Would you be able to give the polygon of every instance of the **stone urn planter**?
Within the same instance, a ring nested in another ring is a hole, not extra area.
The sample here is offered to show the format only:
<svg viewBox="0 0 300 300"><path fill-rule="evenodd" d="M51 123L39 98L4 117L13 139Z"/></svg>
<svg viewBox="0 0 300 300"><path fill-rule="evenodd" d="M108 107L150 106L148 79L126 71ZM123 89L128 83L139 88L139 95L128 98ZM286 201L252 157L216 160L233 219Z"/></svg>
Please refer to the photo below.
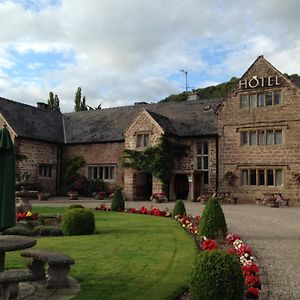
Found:
<svg viewBox="0 0 300 300"><path fill-rule="evenodd" d="M25 184L21 186L21 190L20 191L16 191L15 194L17 202L16 207L18 212L22 212L31 211L32 209L32 205L30 204L30 200L38 198L37 197L38 192L36 191L31 191L27 190L27 184Z"/></svg>
<svg viewBox="0 0 300 300"><path fill-rule="evenodd" d="M77 191L72 191L68 192L69 199L72 200L78 200L78 197L79 195Z"/></svg>

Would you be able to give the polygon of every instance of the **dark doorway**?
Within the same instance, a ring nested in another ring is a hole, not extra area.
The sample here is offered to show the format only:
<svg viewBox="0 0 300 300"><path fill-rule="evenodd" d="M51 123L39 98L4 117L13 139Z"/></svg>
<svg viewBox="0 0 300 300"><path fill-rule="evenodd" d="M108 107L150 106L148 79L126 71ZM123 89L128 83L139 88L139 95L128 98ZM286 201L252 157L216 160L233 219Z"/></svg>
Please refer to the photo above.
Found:
<svg viewBox="0 0 300 300"><path fill-rule="evenodd" d="M183 200L187 199L189 192L189 187L188 176L185 174L176 174L174 178L174 191L176 199L183 199Z"/></svg>
<svg viewBox="0 0 300 300"><path fill-rule="evenodd" d="M152 176L150 173L144 172L140 172L135 175L135 199L138 200L150 200L150 198L152 195Z"/></svg>

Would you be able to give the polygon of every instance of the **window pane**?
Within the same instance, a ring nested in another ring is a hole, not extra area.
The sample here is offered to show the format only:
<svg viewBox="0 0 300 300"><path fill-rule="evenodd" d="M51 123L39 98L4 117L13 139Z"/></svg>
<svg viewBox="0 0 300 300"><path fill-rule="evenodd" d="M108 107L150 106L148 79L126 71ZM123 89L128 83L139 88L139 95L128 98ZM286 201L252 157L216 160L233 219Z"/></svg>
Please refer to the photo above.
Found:
<svg viewBox="0 0 300 300"><path fill-rule="evenodd" d="M93 178L96 179L98 178L97 173L97 167L94 167L94 174Z"/></svg>
<svg viewBox="0 0 300 300"><path fill-rule="evenodd" d="M258 94L258 107L263 107L264 105L264 94Z"/></svg>
<svg viewBox="0 0 300 300"><path fill-rule="evenodd" d="M208 142L204 142L202 143L203 145L203 154L208 154Z"/></svg>
<svg viewBox="0 0 300 300"><path fill-rule="evenodd" d="M259 185L265 185L265 174L264 170L258 170L258 177Z"/></svg>
<svg viewBox="0 0 300 300"><path fill-rule="evenodd" d="M267 130L267 143L268 145L272 145L273 143L273 130Z"/></svg>
<svg viewBox="0 0 300 300"><path fill-rule="evenodd" d="M256 139L256 131L250 131L249 133L250 139L249 144L252 145L256 145L257 144Z"/></svg>
<svg viewBox="0 0 300 300"><path fill-rule="evenodd" d="M258 145L265 145L265 132L264 130L260 130L259 132L258 130Z"/></svg>
<svg viewBox="0 0 300 300"><path fill-rule="evenodd" d="M92 179L93 178L92 175L92 167L88 167L88 179Z"/></svg>
<svg viewBox="0 0 300 300"><path fill-rule="evenodd" d="M202 143L198 143L200 144L197 144L197 154L202 154Z"/></svg>
<svg viewBox="0 0 300 300"><path fill-rule="evenodd" d="M274 185L274 183L273 170L267 170L267 185Z"/></svg>
<svg viewBox="0 0 300 300"><path fill-rule="evenodd" d="M250 170L250 185L256 185L256 170Z"/></svg>
<svg viewBox="0 0 300 300"><path fill-rule="evenodd" d="M240 107L243 108L247 108L248 106L248 95L241 95L240 102Z"/></svg>
<svg viewBox="0 0 300 300"><path fill-rule="evenodd" d="M241 142L241 146L248 145L248 132L244 131L243 130L240 134Z"/></svg>
<svg viewBox="0 0 300 300"><path fill-rule="evenodd" d="M140 134L137 135L136 145L137 149L139 147L142 147L142 135Z"/></svg>
<svg viewBox="0 0 300 300"><path fill-rule="evenodd" d="M197 157L197 168L198 170L202 170L202 157Z"/></svg>
<svg viewBox="0 0 300 300"><path fill-rule="evenodd" d="M203 164L204 164L203 168L204 170L208 170L208 157L206 156L207 157L203 157Z"/></svg>
<svg viewBox="0 0 300 300"><path fill-rule="evenodd" d="M204 179L203 177L204 181L204 184L209 184L209 174L207 171L203 173Z"/></svg>
<svg viewBox="0 0 300 300"><path fill-rule="evenodd" d="M242 170L241 173L241 185L248 185L248 170Z"/></svg>
<svg viewBox="0 0 300 300"><path fill-rule="evenodd" d="M98 177L96 178L100 179L104 179L103 174L103 167L99 167L98 170Z"/></svg>
<svg viewBox="0 0 300 300"><path fill-rule="evenodd" d="M144 136L144 142L143 146L146 147L149 145L149 136L150 135L146 134Z"/></svg>
<svg viewBox="0 0 300 300"><path fill-rule="evenodd" d="M282 185L282 170L275 170L275 185L278 186Z"/></svg>
<svg viewBox="0 0 300 300"><path fill-rule="evenodd" d="M52 177L52 166L49 166L49 168L48 177Z"/></svg>
<svg viewBox="0 0 300 300"><path fill-rule="evenodd" d="M274 105L280 105L281 101L281 92L274 92Z"/></svg>
<svg viewBox="0 0 300 300"><path fill-rule="evenodd" d="M265 105L268 106L272 105L272 92L266 92L265 95Z"/></svg>
<svg viewBox="0 0 300 300"><path fill-rule="evenodd" d="M274 133L275 144L282 144L282 130L275 130Z"/></svg>
<svg viewBox="0 0 300 300"><path fill-rule="evenodd" d="M257 105L257 95L255 94L251 94L253 95L249 95L250 108L251 107L256 107Z"/></svg>
<svg viewBox="0 0 300 300"><path fill-rule="evenodd" d="M111 172L110 179L114 179L115 176L114 175L115 171L114 173L114 167L110 167Z"/></svg>

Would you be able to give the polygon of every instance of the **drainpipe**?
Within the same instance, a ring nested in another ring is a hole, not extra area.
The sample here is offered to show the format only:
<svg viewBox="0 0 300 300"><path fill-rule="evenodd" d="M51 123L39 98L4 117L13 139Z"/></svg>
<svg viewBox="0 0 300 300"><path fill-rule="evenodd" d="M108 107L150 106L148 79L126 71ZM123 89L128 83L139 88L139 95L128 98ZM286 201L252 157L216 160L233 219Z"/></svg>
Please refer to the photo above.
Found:
<svg viewBox="0 0 300 300"><path fill-rule="evenodd" d="M218 146L219 137L217 136L215 137L216 145L216 192L218 192L219 188L219 144Z"/></svg>

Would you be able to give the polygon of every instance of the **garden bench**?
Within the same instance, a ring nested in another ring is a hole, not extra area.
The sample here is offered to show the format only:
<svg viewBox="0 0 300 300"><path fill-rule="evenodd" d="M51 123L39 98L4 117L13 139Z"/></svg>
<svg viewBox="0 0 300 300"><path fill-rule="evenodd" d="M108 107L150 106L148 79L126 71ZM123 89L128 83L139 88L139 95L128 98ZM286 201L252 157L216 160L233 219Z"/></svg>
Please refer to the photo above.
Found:
<svg viewBox="0 0 300 300"><path fill-rule="evenodd" d="M5 270L2 272L0 272L0 286L2 286L2 299L4 300L13 299L17 299L19 292L19 282L31 281L34 280L34 275L30 272L23 270Z"/></svg>
<svg viewBox="0 0 300 300"><path fill-rule="evenodd" d="M47 273L47 288L65 288L69 287L69 282L68 275L70 271L70 265L73 265L75 263L74 259L66 255L61 253L53 252L47 250L31 249L33 250L28 250L21 253L21 256L25 257L30 258L28 265L29 270L34 274L36 280L45 279L46 275L45 265L48 264Z"/></svg>

